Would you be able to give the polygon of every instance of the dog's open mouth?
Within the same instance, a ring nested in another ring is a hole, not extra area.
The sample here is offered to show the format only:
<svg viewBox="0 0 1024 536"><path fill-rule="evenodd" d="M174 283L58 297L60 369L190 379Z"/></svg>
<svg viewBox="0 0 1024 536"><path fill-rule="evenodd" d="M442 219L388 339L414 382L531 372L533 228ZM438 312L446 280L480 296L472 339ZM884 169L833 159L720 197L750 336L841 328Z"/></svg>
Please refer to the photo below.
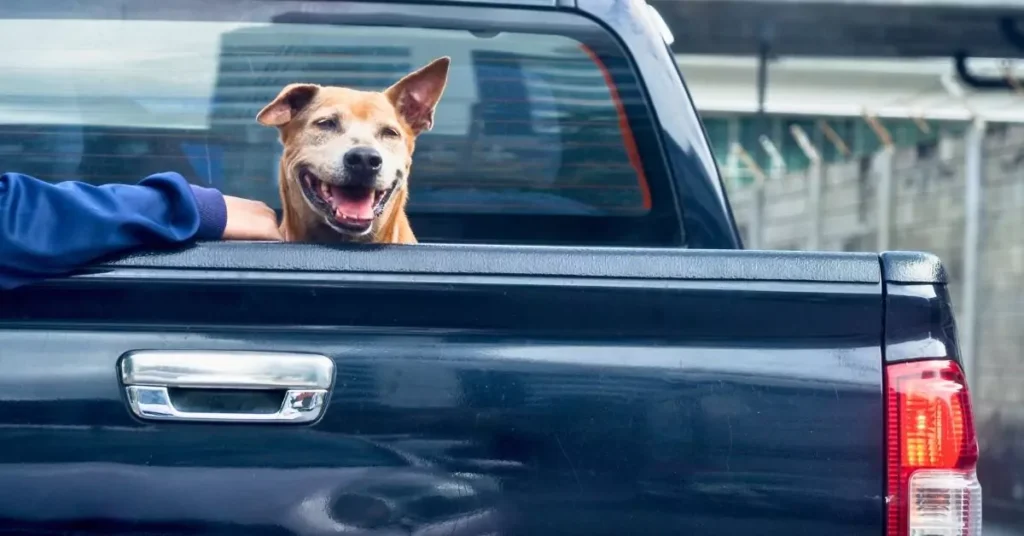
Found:
<svg viewBox="0 0 1024 536"><path fill-rule="evenodd" d="M347 231L363 233L369 230L375 217L380 215L393 189L380 190L359 186L342 186L326 183L307 171L301 171L300 180L307 196L327 216L333 217L333 225Z"/></svg>

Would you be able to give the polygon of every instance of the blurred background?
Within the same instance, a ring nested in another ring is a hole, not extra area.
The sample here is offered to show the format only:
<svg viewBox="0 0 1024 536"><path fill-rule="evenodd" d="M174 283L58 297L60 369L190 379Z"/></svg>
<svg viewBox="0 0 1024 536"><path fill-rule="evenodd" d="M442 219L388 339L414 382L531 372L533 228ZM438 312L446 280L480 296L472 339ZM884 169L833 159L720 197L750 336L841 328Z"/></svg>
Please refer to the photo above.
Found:
<svg viewBox="0 0 1024 536"><path fill-rule="evenodd" d="M985 535L1024 535L1024 59L1024 2L975 0L839 0L811 2L800 0L652 0L673 33L678 61L713 145L746 246L752 249L825 250L843 251L922 250L938 254L948 268L981 441L980 477L984 488Z"/></svg>

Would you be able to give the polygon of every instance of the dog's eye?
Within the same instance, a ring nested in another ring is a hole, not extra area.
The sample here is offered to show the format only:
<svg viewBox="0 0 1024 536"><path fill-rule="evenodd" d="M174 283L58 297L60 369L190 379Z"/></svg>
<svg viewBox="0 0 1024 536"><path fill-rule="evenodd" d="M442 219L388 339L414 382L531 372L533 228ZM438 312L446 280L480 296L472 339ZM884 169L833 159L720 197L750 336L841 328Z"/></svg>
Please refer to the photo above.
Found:
<svg viewBox="0 0 1024 536"><path fill-rule="evenodd" d="M336 129L338 125L337 120L333 118L325 118L314 121L314 124L318 127L324 129Z"/></svg>
<svg viewBox="0 0 1024 536"><path fill-rule="evenodd" d="M388 138L398 138L400 135L398 131L394 128L390 127L383 127L380 133L381 137Z"/></svg>

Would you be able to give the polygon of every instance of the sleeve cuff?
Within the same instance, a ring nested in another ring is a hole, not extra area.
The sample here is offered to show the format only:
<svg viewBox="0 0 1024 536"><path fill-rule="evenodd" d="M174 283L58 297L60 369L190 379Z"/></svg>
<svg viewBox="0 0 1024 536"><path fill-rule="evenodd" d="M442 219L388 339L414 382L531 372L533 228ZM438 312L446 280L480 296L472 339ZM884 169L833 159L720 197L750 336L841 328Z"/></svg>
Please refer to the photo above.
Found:
<svg viewBox="0 0 1024 536"><path fill-rule="evenodd" d="M223 195L218 190L194 185L190 186L196 201L200 219L199 227L195 236L195 240L218 240L222 238L227 222L227 210Z"/></svg>

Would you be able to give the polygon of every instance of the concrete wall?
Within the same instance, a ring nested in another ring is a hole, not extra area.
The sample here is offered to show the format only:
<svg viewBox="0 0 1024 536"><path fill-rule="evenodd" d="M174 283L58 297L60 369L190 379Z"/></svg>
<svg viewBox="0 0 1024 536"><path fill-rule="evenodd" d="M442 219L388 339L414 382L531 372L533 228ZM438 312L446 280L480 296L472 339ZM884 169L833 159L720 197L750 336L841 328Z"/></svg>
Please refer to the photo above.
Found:
<svg viewBox="0 0 1024 536"><path fill-rule="evenodd" d="M989 126L984 142L984 164L980 259L979 263L977 347L972 382L980 421L995 411L1014 413L1024 422L1024 127ZM931 146L895 151L892 164L890 250L922 250L940 255L951 276L950 289L957 310L963 301L964 181L965 146L962 138L949 135ZM874 251L878 249L879 208L883 194L880 187L884 156L873 155L826 166L822 183L820 249L842 251ZM811 224L808 171L788 174L765 183L760 249L805 249L810 240ZM736 218L748 245L757 231L756 186L737 187L727 180Z"/></svg>

